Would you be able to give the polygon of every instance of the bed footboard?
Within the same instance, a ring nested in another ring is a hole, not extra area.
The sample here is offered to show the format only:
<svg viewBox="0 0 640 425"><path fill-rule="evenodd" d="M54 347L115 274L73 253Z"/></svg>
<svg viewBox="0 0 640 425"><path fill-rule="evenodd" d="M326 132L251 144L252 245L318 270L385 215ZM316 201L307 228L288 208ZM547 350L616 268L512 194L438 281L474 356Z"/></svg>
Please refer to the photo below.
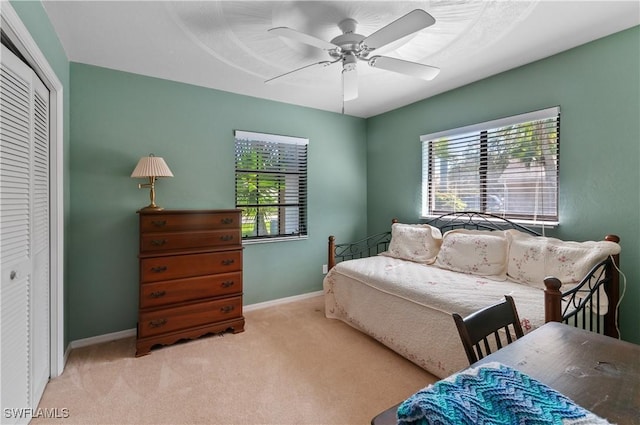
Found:
<svg viewBox="0 0 640 425"><path fill-rule="evenodd" d="M619 255L614 255L594 266L587 276L575 287L565 292L561 291L562 284L560 280L554 277L547 277L544 281L546 287L545 292L545 322L555 321L564 323L591 331L604 334L612 337L619 338L618 323L619 281ZM617 235L608 235L605 240L619 243L620 239ZM600 292L603 287L606 295L608 306L604 306L604 300ZM607 307L607 312L602 316L595 314Z"/></svg>

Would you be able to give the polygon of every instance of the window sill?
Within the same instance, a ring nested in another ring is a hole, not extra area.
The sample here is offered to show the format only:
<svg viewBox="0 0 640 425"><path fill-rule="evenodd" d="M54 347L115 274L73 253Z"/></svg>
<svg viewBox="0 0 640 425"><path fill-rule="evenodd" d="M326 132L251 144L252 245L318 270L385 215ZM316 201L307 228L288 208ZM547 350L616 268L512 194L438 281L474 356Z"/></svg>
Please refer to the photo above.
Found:
<svg viewBox="0 0 640 425"><path fill-rule="evenodd" d="M279 242L285 242L294 241L307 240L309 236L293 236L291 237L278 237L259 239L252 239L242 240L242 245L248 245L259 244Z"/></svg>

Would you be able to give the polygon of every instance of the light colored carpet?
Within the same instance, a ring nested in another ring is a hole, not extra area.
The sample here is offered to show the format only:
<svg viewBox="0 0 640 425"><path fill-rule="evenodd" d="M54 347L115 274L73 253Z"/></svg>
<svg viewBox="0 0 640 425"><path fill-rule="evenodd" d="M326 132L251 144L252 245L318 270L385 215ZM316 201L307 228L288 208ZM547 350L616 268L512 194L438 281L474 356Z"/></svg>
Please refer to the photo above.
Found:
<svg viewBox="0 0 640 425"><path fill-rule="evenodd" d="M325 318L322 296L247 312L245 333L211 336L154 350L147 356L136 358L133 338L80 348L72 351L63 374L48 383L39 407L45 409L68 409L69 417L54 419L35 418L31 424L282 424L368 424L375 415L406 398L428 384L436 381L435 377L367 336L336 320Z"/></svg>

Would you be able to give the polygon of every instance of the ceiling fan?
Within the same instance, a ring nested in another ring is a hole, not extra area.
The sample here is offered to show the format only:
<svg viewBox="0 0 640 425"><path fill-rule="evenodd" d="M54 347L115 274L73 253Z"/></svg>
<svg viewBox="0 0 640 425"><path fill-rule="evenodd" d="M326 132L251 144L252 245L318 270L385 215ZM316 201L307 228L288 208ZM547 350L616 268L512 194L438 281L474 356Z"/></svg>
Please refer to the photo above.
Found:
<svg viewBox="0 0 640 425"><path fill-rule="evenodd" d="M328 42L308 34L303 33L287 27L278 27L267 30L272 34L288 38L327 51L331 59L307 65L266 80L266 84L282 77L313 67L325 67L341 61L342 68L343 98L345 102L358 98L358 79L356 65L358 61L365 61L372 67L399 73L427 80L434 79L441 70L438 68L391 57L377 55L369 56L372 52L400 39L435 24L435 19L428 13L421 9L416 9L367 36L356 33L357 20L349 18L343 20L337 25L343 33Z"/></svg>

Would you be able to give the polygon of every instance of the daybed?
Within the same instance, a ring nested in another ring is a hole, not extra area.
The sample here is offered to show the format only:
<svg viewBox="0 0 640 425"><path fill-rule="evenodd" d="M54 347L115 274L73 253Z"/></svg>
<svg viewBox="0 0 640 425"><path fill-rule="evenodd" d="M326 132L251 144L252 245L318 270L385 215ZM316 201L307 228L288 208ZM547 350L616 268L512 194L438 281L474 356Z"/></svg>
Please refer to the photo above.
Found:
<svg viewBox="0 0 640 425"><path fill-rule="evenodd" d="M530 229L493 215L467 212L444 215L423 224L411 225L394 222L390 231L375 235L354 243L336 244L333 235L329 239L329 271L323 282L326 317L341 320L376 339L393 350L440 378L469 366L451 314L455 312L465 316L510 295L514 298L525 334L548 321L559 321L618 338L617 330L619 237L609 235L605 241L567 242L542 236Z"/></svg>

